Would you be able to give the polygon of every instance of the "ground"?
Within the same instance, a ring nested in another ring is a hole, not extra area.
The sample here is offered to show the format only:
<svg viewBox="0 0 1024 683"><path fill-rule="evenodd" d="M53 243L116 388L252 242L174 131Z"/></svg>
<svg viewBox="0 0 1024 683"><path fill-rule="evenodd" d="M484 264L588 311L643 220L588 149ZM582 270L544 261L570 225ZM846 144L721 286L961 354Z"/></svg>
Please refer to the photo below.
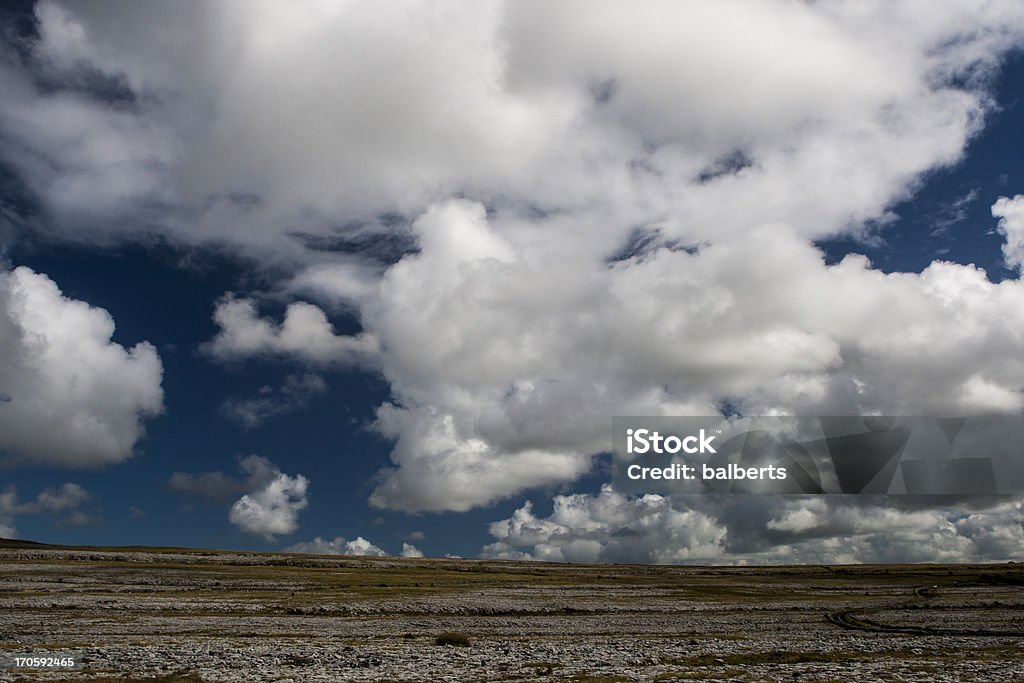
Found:
<svg viewBox="0 0 1024 683"><path fill-rule="evenodd" d="M9 667L14 656L72 653L85 662L81 669L60 672L0 667L0 681L71 680L142 681L608 681L1024 681L1024 564L943 566L933 565L744 568L550 564L529 562L338 557L160 549L72 549L26 546L0 548L0 656Z"/></svg>

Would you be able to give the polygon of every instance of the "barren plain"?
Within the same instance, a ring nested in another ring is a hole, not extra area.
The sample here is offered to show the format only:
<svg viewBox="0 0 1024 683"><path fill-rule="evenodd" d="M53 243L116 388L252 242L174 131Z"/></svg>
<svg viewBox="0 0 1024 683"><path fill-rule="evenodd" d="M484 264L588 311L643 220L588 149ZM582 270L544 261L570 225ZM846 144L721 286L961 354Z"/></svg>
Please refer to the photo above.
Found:
<svg viewBox="0 0 1024 683"><path fill-rule="evenodd" d="M1024 681L1024 565L937 566L678 567L623 565L577 565L444 559L398 559L158 549L63 548L10 544L0 548L0 654L8 664L16 656L75 653L84 666L72 672L0 667L0 681L72 680L181 682L220 681L730 681Z"/></svg>

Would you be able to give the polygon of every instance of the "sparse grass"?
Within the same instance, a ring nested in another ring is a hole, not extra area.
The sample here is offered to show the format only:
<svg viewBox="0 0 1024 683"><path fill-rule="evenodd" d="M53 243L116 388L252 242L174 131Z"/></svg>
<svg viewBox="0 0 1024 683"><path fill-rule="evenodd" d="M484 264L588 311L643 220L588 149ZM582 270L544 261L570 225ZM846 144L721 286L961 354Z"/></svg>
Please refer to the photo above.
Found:
<svg viewBox="0 0 1024 683"><path fill-rule="evenodd" d="M665 660L661 663L694 667L749 666L754 665L788 665L810 663L832 663L860 661L891 653L869 653L856 651L812 652L767 651L769 652L749 652L730 654L703 655Z"/></svg>
<svg viewBox="0 0 1024 683"><path fill-rule="evenodd" d="M560 663L551 661L532 661L524 663L524 666L532 668L549 669L559 668L561 665Z"/></svg>
<svg viewBox="0 0 1024 683"><path fill-rule="evenodd" d="M195 672L180 672L164 675L158 675L151 677L133 677L113 676L91 677L87 679L90 683L205 683L205 679ZM76 678L74 679L50 679L52 683L79 683L84 679ZM28 679L20 679L19 683L23 681L27 683Z"/></svg>
<svg viewBox="0 0 1024 683"><path fill-rule="evenodd" d="M347 646L409 649L445 645L475 645L490 665L506 663L488 649L508 646L510 664L488 680L541 679L585 683L643 680L674 681L785 678L799 668L827 678L859 661L873 672L885 672L893 660L923 675L946 669L963 674L967 665L992 666L993 681L1019 661L1018 640L993 646L977 641L969 648L910 649L900 637L871 634L877 650L860 650L831 638L821 648L837 647L837 652L771 650L778 641L762 640L759 623L789 622L845 637L824 619L827 613L873 605L911 600L914 588L939 584L938 597L926 605L928 612L881 614L877 618L918 623L961 618L980 626L997 617L1009 629L1023 629L1013 611L1021 603L1022 565L794 567L683 567L619 565L577 565L434 559L357 558L180 551L161 556L147 550L121 559L114 550L98 549L95 554L64 556L57 550L40 551L23 560L0 549L0 590L0 621L0 653L24 648L26 638L52 623L52 644L35 643L35 649L74 648L83 637L96 638L80 646L142 648L174 639L246 646L273 639L287 646L270 654L279 667L267 676L293 676L312 661L298 641L308 641L313 651ZM189 673L158 677L118 677L108 668L88 679L89 672L65 674L105 683L197 683L203 679ZM585 662L556 664L564 643L588 642L611 653ZM614 646L627 639L657 659L661 666L614 664L621 651ZM455 671L463 658L474 667L468 676L493 676L477 666L479 657L440 657ZM714 641L730 654L704 655ZM653 628L644 614L660 619ZM595 670L571 675L585 665ZM536 650L535 643L558 647Z"/></svg>
<svg viewBox="0 0 1024 683"><path fill-rule="evenodd" d="M696 667L753 666L782 666L798 664L815 663L831 664L863 662L878 659L896 659L905 660L923 659L928 660L949 655L941 651L925 652L908 649L899 650L861 651L840 650L828 652L805 652L779 651L747 652L727 654L703 655L679 658L662 658L661 663L675 666ZM975 648L975 655L981 655L990 648ZM675 672L668 672L679 677Z"/></svg>
<svg viewBox="0 0 1024 683"><path fill-rule="evenodd" d="M317 661L312 657L296 654L289 654L284 656L284 661L288 664L299 667L304 667L312 665Z"/></svg>
<svg viewBox="0 0 1024 683"><path fill-rule="evenodd" d="M438 635L434 641L435 645L442 646L447 646L468 647L472 644L467 634L456 632L446 632Z"/></svg>
<svg viewBox="0 0 1024 683"><path fill-rule="evenodd" d="M672 681L685 681L698 680L702 681L713 680L727 680L739 677L748 672L743 669L732 668L718 671L684 672L674 671L664 672L655 676L653 680L657 683L669 683Z"/></svg>

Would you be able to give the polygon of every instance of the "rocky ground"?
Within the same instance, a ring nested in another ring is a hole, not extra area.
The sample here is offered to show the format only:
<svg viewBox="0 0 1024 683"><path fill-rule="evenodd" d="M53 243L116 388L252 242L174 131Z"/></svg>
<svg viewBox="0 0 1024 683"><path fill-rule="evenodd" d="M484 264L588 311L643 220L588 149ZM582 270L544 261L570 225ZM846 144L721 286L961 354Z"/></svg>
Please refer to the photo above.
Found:
<svg viewBox="0 0 1024 683"><path fill-rule="evenodd" d="M0 681L61 680L245 681L832 681L1024 681L1024 565L735 568L558 565L537 563L426 559L382 559L190 551L0 548L0 657L73 653L85 661L75 672L0 668ZM469 645L437 645L444 632Z"/></svg>

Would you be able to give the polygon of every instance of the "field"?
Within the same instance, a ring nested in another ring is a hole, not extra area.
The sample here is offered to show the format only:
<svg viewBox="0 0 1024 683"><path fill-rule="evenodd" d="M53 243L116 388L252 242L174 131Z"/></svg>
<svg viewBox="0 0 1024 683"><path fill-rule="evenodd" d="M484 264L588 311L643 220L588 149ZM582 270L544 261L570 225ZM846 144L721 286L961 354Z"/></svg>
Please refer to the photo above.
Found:
<svg viewBox="0 0 1024 683"><path fill-rule="evenodd" d="M72 549L28 546L0 548L0 657L72 653L84 660L84 668L71 672L0 668L0 681L68 680L193 682L208 681L622 681L1024 681L1024 565L939 566L935 565L747 568L581 565L466 560L361 558L158 549Z"/></svg>

